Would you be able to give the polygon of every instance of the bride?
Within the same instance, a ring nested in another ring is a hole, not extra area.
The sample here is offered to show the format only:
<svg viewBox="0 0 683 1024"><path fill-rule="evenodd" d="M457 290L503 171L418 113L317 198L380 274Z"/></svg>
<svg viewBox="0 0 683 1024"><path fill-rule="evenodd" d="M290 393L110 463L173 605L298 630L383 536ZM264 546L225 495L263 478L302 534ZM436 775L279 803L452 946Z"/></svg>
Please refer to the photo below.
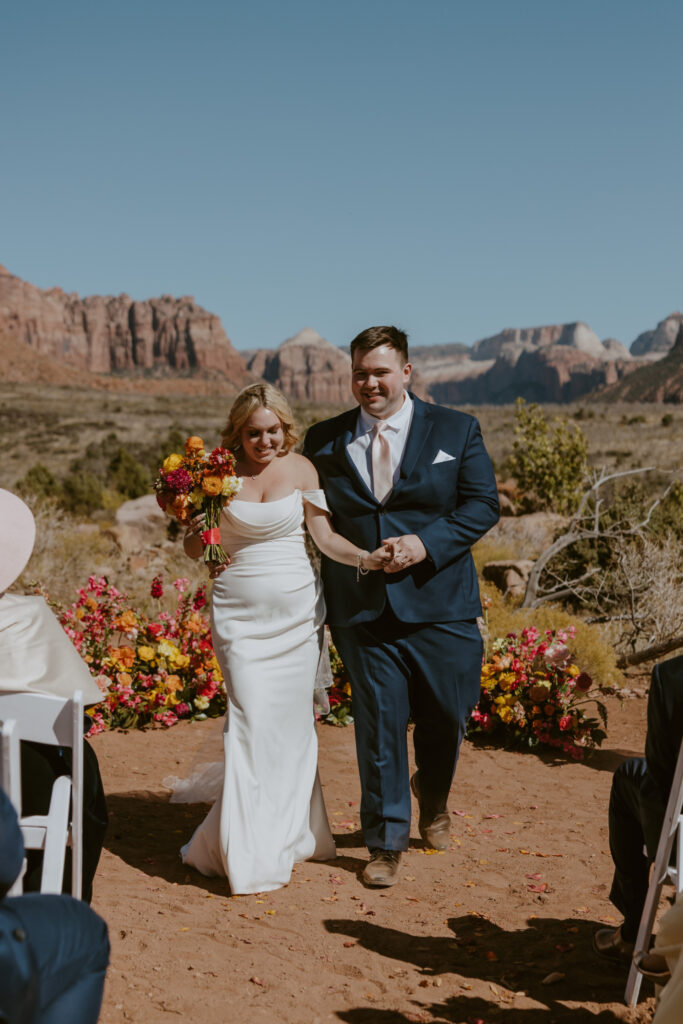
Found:
<svg viewBox="0 0 683 1024"><path fill-rule="evenodd" d="M221 514L222 544L229 557L226 568L211 570L214 578L211 612L213 646L225 680L228 702L223 738L224 769L222 793L181 853L184 861L206 875L226 875L233 895L273 890L289 883L293 864L307 859L325 860L336 855L327 817L317 770L317 744L313 708L313 694L319 661L328 655L322 645L325 610L321 584L305 551L304 521L319 550L334 560L358 567L359 574L380 569L392 558L390 549L382 546L370 555L334 532L315 468L307 459L291 450L296 441L292 414L284 397L270 384L254 384L241 391L231 408L221 444L235 453L243 488ZM188 528L183 545L192 559L202 556L202 517L197 517Z"/></svg>

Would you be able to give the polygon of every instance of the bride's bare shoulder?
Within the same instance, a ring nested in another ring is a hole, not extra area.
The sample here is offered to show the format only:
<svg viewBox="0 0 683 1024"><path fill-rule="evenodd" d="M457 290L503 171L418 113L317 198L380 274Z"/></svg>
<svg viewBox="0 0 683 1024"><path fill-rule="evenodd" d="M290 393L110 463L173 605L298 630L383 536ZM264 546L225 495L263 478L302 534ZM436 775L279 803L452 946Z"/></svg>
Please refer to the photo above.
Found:
<svg viewBox="0 0 683 1024"><path fill-rule="evenodd" d="M295 485L302 490L310 490L319 488L319 481L317 472L313 464L305 457L297 453L290 452L287 454L288 468Z"/></svg>

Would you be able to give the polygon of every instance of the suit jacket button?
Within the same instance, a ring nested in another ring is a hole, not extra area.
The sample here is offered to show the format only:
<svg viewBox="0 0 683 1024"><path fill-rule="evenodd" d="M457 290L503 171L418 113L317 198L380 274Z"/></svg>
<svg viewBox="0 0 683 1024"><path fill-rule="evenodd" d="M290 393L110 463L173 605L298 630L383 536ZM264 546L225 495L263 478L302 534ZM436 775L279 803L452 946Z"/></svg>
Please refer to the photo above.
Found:
<svg viewBox="0 0 683 1024"><path fill-rule="evenodd" d="M26 934L23 929L18 927L13 930L13 936L17 941L22 942L26 940Z"/></svg>

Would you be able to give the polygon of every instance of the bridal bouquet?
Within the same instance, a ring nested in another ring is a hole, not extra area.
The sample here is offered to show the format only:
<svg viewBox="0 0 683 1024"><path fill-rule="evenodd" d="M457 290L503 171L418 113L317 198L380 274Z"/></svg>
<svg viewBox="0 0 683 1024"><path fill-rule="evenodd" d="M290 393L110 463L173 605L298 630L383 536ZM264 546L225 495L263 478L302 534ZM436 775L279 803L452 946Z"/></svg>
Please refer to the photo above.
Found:
<svg viewBox="0 0 683 1024"><path fill-rule="evenodd" d="M190 436L185 443L185 454L172 453L164 460L154 484L158 504L168 514L185 525L197 513L204 514L206 527L201 536L204 547L204 561L222 564L228 560L222 547L219 527L221 511L241 489L242 481L235 472L235 458L228 449L217 447L207 454L202 439L196 436Z"/></svg>

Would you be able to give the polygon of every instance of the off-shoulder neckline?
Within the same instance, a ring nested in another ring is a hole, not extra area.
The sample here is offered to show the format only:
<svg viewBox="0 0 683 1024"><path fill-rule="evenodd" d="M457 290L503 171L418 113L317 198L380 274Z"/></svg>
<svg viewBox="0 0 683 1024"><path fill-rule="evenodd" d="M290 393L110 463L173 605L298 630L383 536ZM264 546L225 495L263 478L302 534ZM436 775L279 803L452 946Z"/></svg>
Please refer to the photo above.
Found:
<svg viewBox="0 0 683 1024"><path fill-rule="evenodd" d="M298 494L312 493L316 491L322 491L322 488L310 489L303 491L299 488L295 488L290 494L277 499L272 499L268 501L255 502L242 499L235 498L228 504L240 503L244 504L265 505L274 504L291 498L293 495Z"/></svg>

